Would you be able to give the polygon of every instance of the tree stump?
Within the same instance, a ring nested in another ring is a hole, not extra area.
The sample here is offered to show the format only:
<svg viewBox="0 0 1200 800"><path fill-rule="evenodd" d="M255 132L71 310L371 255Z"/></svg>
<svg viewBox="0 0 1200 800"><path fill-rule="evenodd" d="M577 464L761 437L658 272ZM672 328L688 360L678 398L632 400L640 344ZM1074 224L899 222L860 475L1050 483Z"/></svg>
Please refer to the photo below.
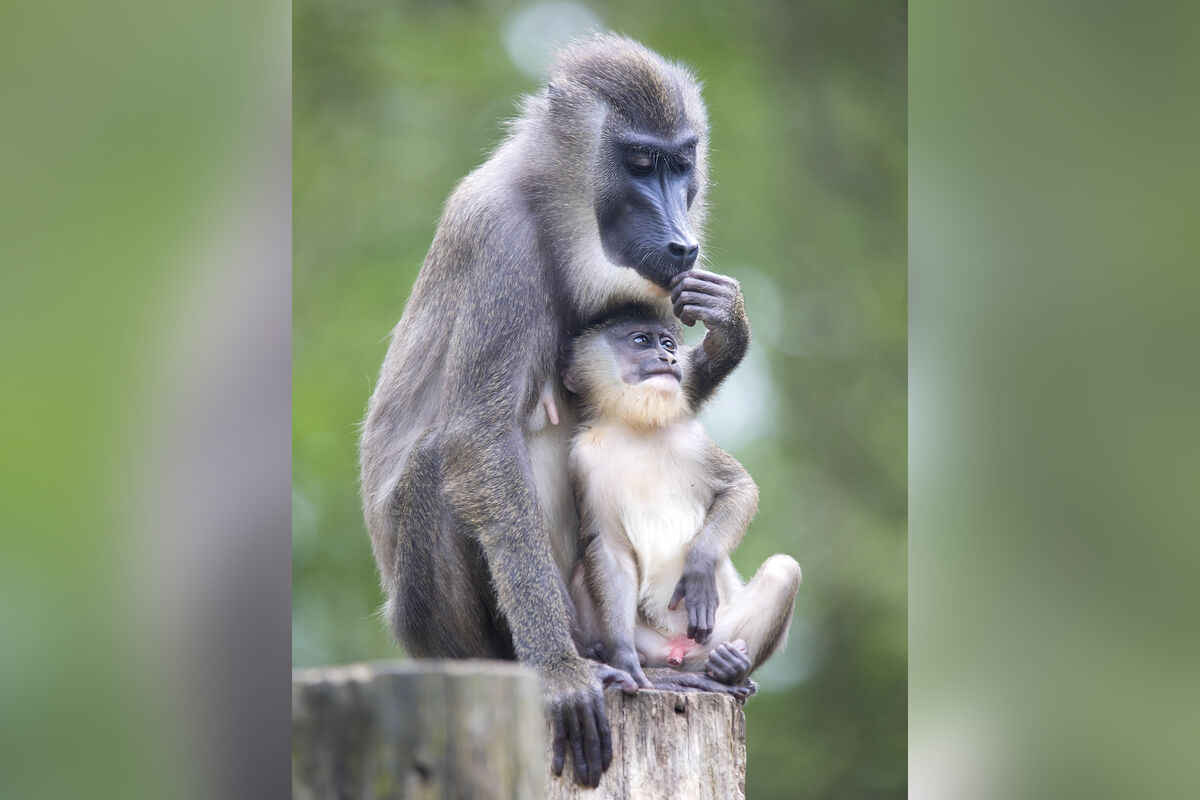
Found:
<svg viewBox="0 0 1200 800"><path fill-rule="evenodd" d="M745 798L745 717L736 702L727 695L644 690L633 697L611 690L605 697L613 739L613 762L596 790L574 784L569 756L562 778L549 773L549 727L544 717L536 672L515 663L487 661L403 661L300 670L293 673L293 797L299 800L385 800L389 798L462 798L466 800L614 799L627 800L724 800Z"/></svg>
<svg viewBox="0 0 1200 800"><path fill-rule="evenodd" d="M596 789L582 788L570 780L570 752L562 778L548 777L547 800L741 800L745 797L746 756L745 747L745 720L743 712L732 696L714 693L643 690L633 697L614 690L606 693L606 705L613 738L613 760Z"/></svg>

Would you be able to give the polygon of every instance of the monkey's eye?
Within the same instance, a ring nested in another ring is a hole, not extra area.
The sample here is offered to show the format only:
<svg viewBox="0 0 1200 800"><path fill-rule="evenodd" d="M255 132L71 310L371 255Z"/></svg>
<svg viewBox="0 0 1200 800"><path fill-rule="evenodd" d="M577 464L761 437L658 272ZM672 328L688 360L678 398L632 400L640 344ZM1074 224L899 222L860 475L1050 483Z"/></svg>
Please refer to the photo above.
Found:
<svg viewBox="0 0 1200 800"><path fill-rule="evenodd" d="M661 338L661 344L663 348L669 352L674 352L676 348L675 342L669 338Z"/></svg>
<svg viewBox="0 0 1200 800"><path fill-rule="evenodd" d="M649 337L641 333L633 335L632 340L635 344L643 346L648 345L650 342Z"/></svg>
<svg viewBox="0 0 1200 800"><path fill-rule="evenodd" d="M647 175L654 171L655 165L655 160L652 155L640 152L634 152L627 155L625 162L627 168L633 175Z"/></svg>

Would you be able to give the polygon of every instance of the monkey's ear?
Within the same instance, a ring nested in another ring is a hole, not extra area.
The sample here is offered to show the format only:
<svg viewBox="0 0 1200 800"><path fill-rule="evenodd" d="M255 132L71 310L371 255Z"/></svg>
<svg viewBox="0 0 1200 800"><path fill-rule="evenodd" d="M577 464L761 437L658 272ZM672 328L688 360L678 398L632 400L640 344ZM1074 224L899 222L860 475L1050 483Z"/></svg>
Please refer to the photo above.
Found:
<svg viewBox="0 0 1200 800"><path fill-rule="evenodd" d="M575 394L579 394L579 383L571 364L569 362L561 371L560 375L564 386L568 392Z"/></svg>
<svg viewBox="0 0 1200 800"><path fill-rule="evenodd" d="M547 82L547 98L554 99L561 95L561 89L552 82Z"/></svg>

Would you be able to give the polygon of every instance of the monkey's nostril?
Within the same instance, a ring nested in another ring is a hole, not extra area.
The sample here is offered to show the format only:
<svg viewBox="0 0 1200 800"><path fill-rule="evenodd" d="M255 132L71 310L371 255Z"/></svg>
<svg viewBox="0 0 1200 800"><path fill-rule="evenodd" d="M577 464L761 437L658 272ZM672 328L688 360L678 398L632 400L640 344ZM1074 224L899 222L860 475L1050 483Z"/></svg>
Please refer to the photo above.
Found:
<svg viewBox="0 0 1200 800"><path fill-rule="evenodd" d="M697 259L699 247L697 243L672 241L668 244L667 249L671 256L684 262L685 269L690 269L692 265Z"/></svg>

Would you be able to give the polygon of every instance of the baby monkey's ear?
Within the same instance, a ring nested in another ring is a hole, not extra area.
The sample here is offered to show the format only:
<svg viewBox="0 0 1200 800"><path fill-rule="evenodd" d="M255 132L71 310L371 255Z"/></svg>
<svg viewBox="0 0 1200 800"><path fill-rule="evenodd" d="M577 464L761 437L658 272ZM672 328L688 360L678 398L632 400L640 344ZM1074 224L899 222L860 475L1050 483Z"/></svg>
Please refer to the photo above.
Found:
<svg viewBox="0 0 1200 800"><path fill-rule="evenodd" d="M580 389L579 379L574 370L574 365L572 361L568 361L562 369L560 373L563 384L567 391L573 394L578 394Z"/></svg>

